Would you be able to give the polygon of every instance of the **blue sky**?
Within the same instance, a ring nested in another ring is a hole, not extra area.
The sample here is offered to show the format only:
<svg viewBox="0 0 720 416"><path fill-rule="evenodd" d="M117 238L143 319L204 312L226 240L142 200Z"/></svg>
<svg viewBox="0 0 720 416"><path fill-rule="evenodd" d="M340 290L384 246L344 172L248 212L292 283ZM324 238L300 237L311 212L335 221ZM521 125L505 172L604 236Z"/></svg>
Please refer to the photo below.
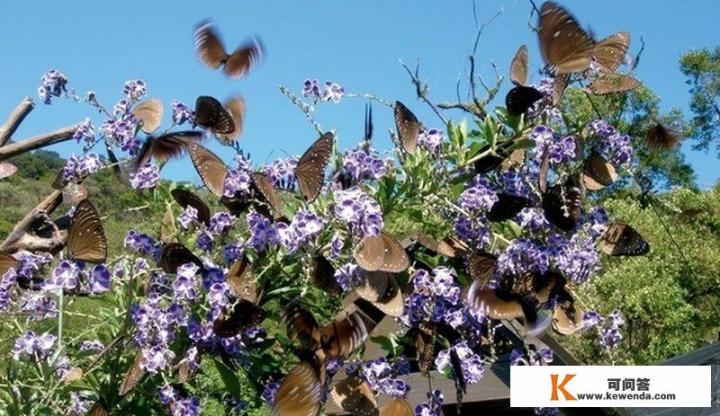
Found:
<svg viewBox="0 0 720 416"><path fill-rule="evenodd" d="M0 109L8 113L26 94L35 97L41 74L52 67L63 71L79 94L93 89L101 102L111 106L119 98L124 80L142 78L149 86L149 96L161 98L166 104L166 123L169 123L169 103L175 99L191 104L198 95L213 95L221 99L240 93L247 100L247 120L241 143L257 164L290 154L300 154L317 135L301 113L276 89L281 83L298 92L305 77L337 81L354 93L372 92L387 99L404 101L428 127L439 126L438 119L417 99L399 60L412 65L419 59L422 77L429 83L432 100L454 99L457 79L466 77L468 56L476 32L471 1L407 0L379 1L152 1L82 2L5 2L0 5L0 54L4 61L0 71L4 91L0 96ZM679 107L687 111L688 87L678 69L678 58L686 49L717 46L717 18L720 14L720 2L709 0L688 2L668 1L587 0L562 2L599 38L623 29L633 34L632 54L639 49L641 35L647 44L637 75L661 96L664 108ZM522 42L530 46L532 67L541 66L536 38L527 26L530 6L526 0L479 0L477 8L481 23L503 8L504 12L485 30L478 47L479 73L489 80L493 75L489 60L496 62L504 74L514 51ZM267 48L266 60L247 78L234 82L202 66L195 56L192 34L196 22L209 17L219 26L228 48L233 48L253 33L261 36ZM14 137L23 138L80 121L89 116L98 124L102 121L89 107L69 101L58 101L50 107L40 103ZM354 145L362 136L363 100L349 98L337 105L319 105L316 116L324 129L336 128L343 149ZM691 152L687 144L683 147L697 174L699 185L706 187L718 181L717 159L711 154ZM393 127L390 109L375 105L377 148L386 149L391 145L386 131ZM197 176L186 159L170 162L163 176L196 181ZM68 143L53 147L64 155L81 150L78 145ZM229 162L233 151L209 141L211 147ZM454 113L455 120L465 115Z"/></svg>

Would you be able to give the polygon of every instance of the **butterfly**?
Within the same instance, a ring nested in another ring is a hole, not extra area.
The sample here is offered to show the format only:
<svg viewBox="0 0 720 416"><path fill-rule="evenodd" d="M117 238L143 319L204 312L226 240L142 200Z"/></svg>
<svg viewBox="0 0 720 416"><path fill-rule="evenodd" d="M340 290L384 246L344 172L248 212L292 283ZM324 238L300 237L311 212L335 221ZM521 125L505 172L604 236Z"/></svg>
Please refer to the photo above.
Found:
<svg viewBox="0 0 720 416"><path fill-rule="evenodd" d="M204 128L210 129L214 134L232 134L236 129L233 117L223 106L218 100L210 96L200 96L196 99L195 112L195 120L197 124Z"/></svg>
<svg viewBox="0 0 720 416"><path fill-rule="evenodd" d="M573 16L564 8L553 2L545 2L541 7L538 25L538 33L541 54L545 62L552 72L559 74L582 72L589 68L592 61L594 42L590 35L583 30Z"/></svg>
<svg viewBox="0 0 720 416"><path fill-rule="evenodd" d="M627 75L615 73L601 73L595 80L588 85L588 89L595 95L603 95L624 92L638 88L641 83L636 79Z"/></svg>
<svg viewBox="0 0 720 416"><path fill-rule="evenodd" d="M507 110L510 115L514 116L518 116L528 111L538 100L542 99L544 95L536 89L526 85L528 80L528 50L526 45L522 45L516 53L511 62L510 71L511 80L515 86L507 93L505 100Z"/></svg>
<svg viewBox="0 0 720 416"><path fill-rule="evenodd" d="M169 243L164 246L160 257L159 264L163 271L170 274L176 274L178 267L188 263L194 263L200 270L204 270L204 266L201 260L196 256L186 247L179 243Z"/></svg>
<svg viewBox="0 0 720 416"><path fill-rule="evenodd" d="M467 266L469 275L483 287L487 285L492 279L494 275L497 257L480 249L477 249L470 253L467 259Z"/></svg>
<svg viewBox="0 0 720 416"><path fill-rule="evenodd" d="M226 101L224 105L225 109L232 119L235 129L230 133L225 134L221 133L216 133L217 140L226 145L230 145L242 134L245 114L245 107L246 109L245 101L242 96L236 96Z"/></svg>
<svg viewBox="0 0 720 416"><path fill-rule="evenodd" d="M329 294L337 296L342 295L342 289L337 282L334 275L335 273L335 269L328 259L321 254L313 256L310 262L310 275L315 285L320 289Z"/></svg>
<svg viewBox="0 0 720 416"><path fill-rule="evenodd" d="M624 61L630 42L630 34L627 32L619 32L609 36L593 45L592 55L595 62L602 72L614 72Z"/></svg>
<svg viewBox="0 0 720 416"><path fill-rule="evenodd" d="M465 380L464 373L462 367L462 362L455 348L450 348L450 362L452 369L457 390L462 392L463 394L467 393L467 381Z"/></svg>
<svg viewBox="0 0 720 416"><path fill-rule="evenodd" d="M581 180L585 188L592 191L600 190L614 182L618 176L615 167L595 151L586 159L584 168L581 176Z"/></svg>
<svg viewBox="0 0 720 416"><path fill-rule="evenodd" d="M17 172L17 167L14 165L10 163L6 162L0 162L0 180L3 179L7 178L13 175Z"/></svg>
<svg viewBox="0 0 720 416"><path fill-rule="evenodd" d="M195 167L203 182L212 193L218 197L223 197L224 193L224 185L227 174L227 167L219 157L203 146L195 143L189 145L189 151L191 159Z"/></svg>
<svg viewBox="0 0 720 416"><path fill-rule="evenodd" d="M345 411L353 415L360 416L374 416L378 415L377 400L372 390L368 384L360 378L356 376L350 376L336 383L330 391L330 396L337 405Z"/></svg>
<svg viewBox="0 0 720 416"><path fill-rule="evenodd" d="M570 74L556 74L553 79L553 98L552 102L554 106L558 105L570 81Z"/></svg>
<svg viewBox="0 0 720 416"><path fill-rule="evenodd" d="M399 273L407 269L410 265L409 258L401 244L391 235L383 231L377 236L368 235L364 237L357 249L353 252L353 256L358 265L366 271L384 271L394 273Z"/></svg>
<svg viewBox="0 0 720 416"><path fill-rule="evenodd" d="M570 178L565 183L556 185L550 188L547 192L543 193L542 200L542 205L545 216L548 221L563 231L571 231L581 219L583 214L583 192L576 180Z"/></svg>
<svg viewBox="0 0 720 416"><path fill-rule="evenodd" d="M140 150L136 162L136 167L140 167L154 159L163 162L173 158L180 157L188 147L203 140L204 136L202 132L192 131L182 131L169 133L156 137L148 136Z"/></svg>
<svg viewBox="0 0 720 416"><path fill-rule="evenodd" d="M142 364L144 359L142 351L138 351L130 367L126 373L121 384L119 388L119 395L122 397L129 393L141 380L144 376L146 372L142 367Z"/></svg>
<svg viewBox="0 0 720 416"><path fill-rule="evenodd" d="M415 345L417 353L418 363L421 374L427 375L432 368L434 362L437 331L437 324L430 321L422 321L418 326L415 341Z"/></svg>
<svg viewBox="0 0 720 416"><path fill-rule="evenodd" d="M638 256L647 254L650 250L650 245L636 230L627 224L619 222L614 222L609 226L599 243L599 247L602 251L611 256Z"/></svg>
<svg viewBox="0 0 720 416"><path fill-rule="evenodd" d="M299 160L295 171L295 175L298 182L299 189L302 196L306 203L312 202L319 194L322 189L325 173L334 144L334 134L327 132L314 142L306 151Z"/></svg>
<svg viewBox="0 0 720 416"><path fill-rule="evenodd" d="M403 398L393 398L381 406L379 410L379 416L413 416L414 414L413 410L407 400Z"/></svg>
<svg viewBox="0 0 720 416"><path fill-rule="evenodd" d="M556 305L553 310L552 319L552 326L555 331L562 335L570 335L583 328L583 315L582 311L578 309L572 296L568 290L565 287L561 292L556 301Z"/></svg>
<svg viewBox="0 0 720 416"><path fill-rule="evenodd" d="M474 167L477 174L484 174L493 171L499 167L511 156L516 149L517 141L515 140L507 140L496 144L495 149L485 156L479 159L474 163ZM478 155L492 150L490 146L486 146L478 150Z"/></svg>
<svg viewBox="0 0 720 416"><path fill-rule="evenodd" d="M422 130L422 125L417 118L405 105L396 100L394 108L394 114L395 122L400 143L404 151L411 154L416 151L419 136Z"/></svg>
<svg viewBox="0 0 720 416"><path fill-rule="evenodd" d="M274 400L272 404L271 416L316 416L320 409L323 394L324 374L324 367L320 366L316 359L305 359L295 366L284 379L277 392Z"/></svg>
<svg viewBox="0 0 720 416"><path fill-rule="evenodd" d="M95 206L87 199L83 199L76 207L72 222L68 230L67 246L67 257L72 260L94 263L103 263L107 257L107 242L102 224Z"/></svg>
<svg viewBox="0 0 720 416"><path fill-rule="evenodd" d="M259 299L258 290L256 280L252 271L252 267L248 261L246 256L242 256L230 266L226 280L233 296L240 298L252 303L257 303Z"/></svg>
<svg viewBox="0 0 720 416"><path fill-rule="evenodd" d="M256 192L255 193L256 198L268 204L273 211L273 215L274 219L282 219L285 208L285 204L280 198L269 177L265 174L261 172L255 172L252 174L253 184L253 188Z"/></svg>
<svg viewBox="0 0 720 416"><path fill-rule="evenodd" d="M530 200L524 197L519 196L506 193L500 193L497 195L498 199L487 214L487 220L494 222L499 222L514 218L522 209L530 205Z"/></svg>
<svg viewBox="0 0 720 416"><path fill-rule="evenodd" d="M251 327L259 325L265 318L265 311L254 302L248 300L243 298L237 298L233 305L231 305L224 315L214 321L213 330L216 336L226 338L235 336L241 331Z"/></svg>
<svg viewBox="0 0 720 416"><path fill-rule="evenodd" d="M261 60L264 53L264 48L261 42L258 38L251 38L230 54L227 53L222 41L213 24L207 21L203 21L196 27L195 36L195 44L197 52L202 62L209 67L214 69L224 66L223 70L226 76L233 78L240 78L247 74L256 63Z"/></svg>
<svg viewBox="0 0 720 416"><path fill-rule="evenodd" d="M4 252L0 252L0 280L11 268L18 269L19 264L18 260L8 253Z"/></svg>
<svg viewBox="0 0 720 416"><path fill-rule="evenodd" d="M149 134L156 130L161 125L164 111L162 102L158 99L154 98L142 101L132 110L132 115L140 121L142 131Z"/></svg>
<svg viewBox="0 0 720 416"><path fill-rule="evenodd" d="M399 317L403 315L404 311L404 300L401 289L393 275L387 272L376 271L366 273L363 281L355 290L360 297L370 302L376 307L388 316Z"/></svg>
<svg viewBox="0 0 720 416"><path fill-rule="evenodd" d="M678 134L660 123L657 123L647 131L643 141L649 149L654 151L666 149L674 149L680 140Z"/></svg>
<svg viewBox="0 0 720 416"><path fill-rule="evenodd" d="M201 198L191 191L179 188L171 190L171 194L175 201L183 208L191 207L197 210L197 220L206 224L210 221L210 208Z"/></svg>

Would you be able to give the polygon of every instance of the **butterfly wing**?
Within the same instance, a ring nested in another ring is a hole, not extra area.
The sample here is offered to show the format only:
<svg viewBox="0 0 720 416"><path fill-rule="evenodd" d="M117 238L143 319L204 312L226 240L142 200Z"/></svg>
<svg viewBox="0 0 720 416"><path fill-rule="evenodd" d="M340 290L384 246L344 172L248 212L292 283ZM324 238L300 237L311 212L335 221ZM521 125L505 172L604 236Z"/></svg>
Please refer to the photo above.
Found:
<svg viewBox="0 0 720 416"><path fill-rule="evenodd" d="M288 335L291 340L299 340L303 346L309 350L316 350L320 345L320 328L314 316L300 305L299 301L295 300L290 302L283 312L283 320L287 327L287 331Z"/></svg>
<svg viewBox="0 0 720 416"><path fill-rule="evenodd" d="M601 70L605 72L613 72L623 63L630 44L630 34L627 32L619 32L609 36L594 45L592 54L595 61Z"/></svg>
<svg viewBox="0 0 720 416"><path fill-rule="evenodd" d="M273 210L274 217L277 219L281 217L285 209L285 205L280 198L269 177L265 174L261 172L254 172L252 176L255 187L260 193L265 202L267 202Z"/></svg>
<svg viewBox="0 0 720 416"><path fill-rule="evenodd" d="M514 218L522 209L530 205L530 202L527 198L505 193L501 193L497 195L498 199L493 205L487 216L488 220L495 222L503 221Z"/></svg>
<svg viewBox="0 0 720 416"><path fill-rule="evenodd" d="M203 182L212 193L218 197L223 197L224 184L227 173L227 168L223 161L216 155L203 146L196 144L191 144L189 148L191 159L195 167Z"/></svg>
<svg viewBox="0 0 720 416"><path fill-rule="evenodd" d="M563 289L564 294L558 302L553 311L552 320L553 329L561 335L570 335L578 331L583 328L583 314L581 310L577 308L571 294L565 289Z"/></svg>
<svg viewBox="0 0 720 416"><path fill-rule="evenodd" d="M19 264L17 260L13 256L9 254L4 252L0 252L0 279L8 272L10 268L14 268L17 270Z"/></svg>
<svg viewBox="0 0 720 416"><path fill-rule="evenodd" d="M318 254L311 259L310 270L310 275L315 285L325 292L332 295L339 296L342 294L342 289L337 282L334 275L335 273L335 269L325 256Z"/></svg>
<svg viewBox="0 0 720 416"><path fill-rule="evenodd" d="M158 99L153 98L141 102L133 109L132 114L141 121L141 128L146 133L151 133L157 129L162 122L163 112L164 112L162 102Z"/></svg>
<svg viewBox="0 0 720 416"><path fill-rule="evenodd" d="M250 264L245 256L242 256L234 262L230 268L226 280L234 297L240 298L252 303L257 303L258 297L257 283Z"/></svg>
<svg viewBox="0 0 720 416"><path fill-rule="evenodd" d="M570 74L559 74L554 77L553 88L553 105L556 106L558 105L568 85L570 78Z"/></svg>
<svg viewBox="0 0 720 416"><path fill-rule="evenodd" d="M556 73L562 74L566 73L581 72L587 69L592 61L592 54L594 43L592 39L580 26L574 17L564 8L553 2L545 2L541 8L538 27L541 55L548 66Z"/></svg>
<svg viewBox="0 0 720 416"><path fill-rule="evenodd" d="M675 148L680 139L676 132L669 129L660 123L657 123L647 131L644 140L645 143L648 148L655 151L660 150L666 150Z"/></svg>
<svg viewBox="0 0 720 416"><path fill-rule="evenodd" d="M301 361L285 378L279 388L272 405L272 416L316 416L320 409L322 397L322 386L319 368L307 361Z"/></svg>
<svg viewBox="0 0 720 416"><path fill-rule="evenodd" d="M231 78L237 79L246 75L254 65L258 63L263 57L265 49L259 38L255 38L253 37L244 45L235 50L227 59L224 69L225 74Z"/></svg>
<svg viewBox="0 0 720 416"><path fill-rule="evenodd" d="M160 258L159 265L165 273L176 274L178 267L188 263L192 263L199 267L202 270L204 266L201 260L196 256L186 247L179 243L169 243L164 246Z"/></svg>
<svg viewBox="0 0 720 416"><path fill-rule="evenodd" d="M359 312L355 311L350 313L346 313L344 317L339 318L320 329L320 335L321 345L325 353L328 358L348 357L367 340L369 332L362 316Z"/></svg>
<svg viewBox="0 0 720 416"><path fill-rule="evenodd" d="M593 191L600 190L611 184L616 180L618 176L614 166L597 153L593 152L586 160L584 169L581 178L582 182L586 189Z"/></svg>
<svg viewBox="0 0 720 416"><path fill-rule="evenodd" d="M144 359L142 351L138 351L135 357L133 362L128 370L125 375L121 384L119 388L119 395L122 397L129 393L141 380L145 374L145 370L141 367Z"/></svg>
<svg viewBox="0 0 720 416"><path fill-rule="evenodd" d="M404 151L411 154L415 152L419 136L422 129L422 125L417 118L405 105L398 101L396 101L394 108L394 114L395 122L400 143Z"/></svg>
<svg viewBox="0 0 720 416"><path fill-rule="evenodd" d="M627 224L619 222L615 222L609 226L607 230L601 239L599 246L602 251L611 256L638 256L647 254L650 249L649 243L633 228Z"/></svg>
<svg viewBox="0 0 720 416"><path fill-rule="evenodd" d="M331 390L329 395L337 405L345 411L353 415L364 416L375 416L378 414L377 401L375 395L369 385L357 376L352 376L338 382Z"/></svg>
<svg viewBox="0 0 720 416"><path fill-rule="evenodd" d="M88 199L83 199L76 207L75 213L72 222L68 231L67 248L68 258L92 263L103 263L107 257L107 242L102 223L95 207Z"/></svg>
<svg viewBox="0 0 720 416"><path fill-rule="evenodd" d="M511 62L510 69L510 77L512 82L517 86L523 86L527 84L528 78L528 70L529 66L528 61L528 49L526 45L522 45L517 51Z"/></svg>
<svg viewBox="0 0 720 416"><path fill-rule="evenodd" d="M376 236L367 236L362 240L357 248L353 253L353 256L357 264L363 269L367 271L375 271L381 268L385 259L385 247L381 235Z"/></svg>
<svg viewBox="0 0 720 416"><path fill-rule="evenodd" d="M485 287L493 277L497 258L492 254L479 250L474 250L468 257L468 272L473 279L479 283L480 287Z"/></svg>
<svg viewBox="0 0 720 416"><path fill-rule="evenodd" d="M510 90L506 96L505 102L508 113L513 116L519 116L522 114L527 112L534 104L536 102L544 97L542 93L533 87L517 86Z"/></svg>
<svg viewBox="0 0 720 416"><path fill-rule="evenodd" d="M427 375L432 368L434 362L435 350L435 339L437 332L437 326L434 322L426 321L422 321L419 325L415 344L417 352L417 357L420 371L422 375Z"/></svg>
<svg viewBox="0 0 720 416"><path fill-rule="evenodd" d="M367 273L362 284L355 289L357 294L362 298L370 302L377 308L387 315L395 317L401 316L404 312L404 300L399 286L394 276L386 272L376 271Z"/></svg>
<svg viewBox="0 0 720 416"><path fill-rule="evenodd" d="M236 301L229 311L222 316L215 320L213 327L213 332L218 336L224 338L234 337L241 331L260 324L265 317L264 310L254 303L241 298Z"/></svg>
<svg viewBox="0 0 720 416"><path fill-rule="evenodd" d="M554 225L564 231L569 231L575 228L576 224L581 220L583 213L583 191L574 180L569 180L564 184L559 184L552 187L542 195L542 204L544 213L547 220Z"/></svg>
<svg viewBox="0 0 720 416"><path fill-rule="evenodd" d="M380 270L393 273L399 273L407 269L410 265L409 258L404 248L396 238L389 234L383 231L380 235L382 242L384 253L382 265L378 268Z"/></svg>
<svg viewBox="0 0 720 416"><path fill-rule="evenodd" d="M218 68L226 61L228 57L223 44L214 26L208 21L203 21L196 27L195 36L195 44L198 55L201 61L207 66L211 68Z"/></svg>
<svg viewBox="0 0 720 416"><path fill-rule="evenodd" d="M218 100L210 96L200 96L196 99L195 114L195 122L202 127L210 129L217 134L229 134L234 132L236 128L232 116Z"/></svg>
<svg viewBox="0 0 720 416"><path fill-rule="evenodd" d="M322 189L325 175L325 171L331 155L334 144L334 135L329 132L324 134L317 140L310 147L302 156L299 160L296 169L295 174L301 194L307 203L312 202L318 195Z"/></svg>
<svg viewBox="0 0 720 416"><path fill-rule="evenodd" d="M410 405L406 399L402 398L393 398L381 406L379 410L379 416L413 416L414 413Z"/></svg>
<svg viewBox="0 0 720 416"><path fill-rule="evenodd" d="M149 148L149 150L142 150L138 159L138 167L149 161L151 157L159 161L163 162L171 158L175 158L180 157L187 148L192 144L201 141L204 137L203 132L193 131L183 131L167 133L156 138L148 138L145 148Z"/></svg>
<svg viewBox="0 0 720 416"><path fill-rule="evenodd" d="M630 76L616 73L604 73L588 85L588 89L595 95L604 95L625 92L636 88L641 84L638 80Z"/></svg>
<svg viewBox="0 0 720 416"><path fill-rule="evenodd" d="M220 142L226 145L231 145L242 133L243 129L245 110L245 101L242 96L237 96L232 98L225 103L225 109L232 119L235 129L230 133L226 134L218 133L216 136Z"/></svg>
<svg viewBox="0 0 720 416"><path fill-rule="evenodd" d="M210 219L210 208L201 198L191 191L179 188L171 190L171 195L180 206L184 208L191 207L197 210L197 216L199 221L207 224Z"/></svg>

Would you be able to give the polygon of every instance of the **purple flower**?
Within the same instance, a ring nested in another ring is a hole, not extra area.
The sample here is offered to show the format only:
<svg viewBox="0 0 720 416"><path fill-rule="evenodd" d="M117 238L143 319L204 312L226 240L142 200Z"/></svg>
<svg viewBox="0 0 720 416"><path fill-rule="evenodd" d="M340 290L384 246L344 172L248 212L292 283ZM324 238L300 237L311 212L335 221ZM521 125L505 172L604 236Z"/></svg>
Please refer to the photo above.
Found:
<svg viewBox="0 0 720 416"><path fill-rule="evenodd" d="M522 276L526 273L531 272L543 273L547 272L549 265L549 257L547 251L544 247L538 246L534 241L522 239L518 239L512 241L504 251L499 255L496 266L498 274L503 275L507 275Z"/></svg>
<svg viewBox="0 0 720 416"><path fill-rule="evenodd" d="M602 236L606 232L609 220L609 218L605 210L601 207L594 207L589 210L584 219L583 229L589 234L591 238L596 239Z"/></svg>
<svg viewBox="0 0 720 416"><path fill-rule="evenodd" d="M502 173L498 179L498 185L500 190L505 193L517 196L528 198L532 197L532 190L526 181L528 179L526 174L512 170L509 170Z"/></svg>
<svg viewBox="0 0 720 416"><path fill-rule="evenodd" d="M281 384L278 382L270 382L265 385L262 394L262 398L268 403L273 403L276 395L279 390Z"/></svg>
<svg viewBox="0 0 720 416"><path fill-rule="evenodd" d="M44 360L52 354L54 345L57 338L51 334L45 333L39 337L32 331L27 331L26 333L16 340L11 353L15 361L19 361L23 356L27 356L32 360Z"/></svg>
<svg viewBox="0 0 720 416"><path fill-rule="evenodd" d="M360 284L365 273L359 266L353 263L347 263L335 270L335 278L338 284L343 290L344 292L348 292Z"/></svg>
<svg viewBox="0 0 720 416"><path fill-rule="evenodd" d="M312 97L315 101L321 99L321 93L319 81L316 79L306 79L303 84L302 96L307 97Z"/></svg>
<svg viewBox="0 0 720 416"><path fill-rule="evenodd" d="M252 171L252 163L241 154L235 156L236 165L233 169L229 169L225 179L223 192L225 196L231 198L240 195L249 195L252 183L251 175Z"/></svg>
<svg viewBox="0 0 720 416"><path fill-rule="evenodd" d="M473 352L473 350L467 345L467 341L463 340L458 342L450 348L439 352L435 360L435 364L438 370L442 372L449 372L454 379L459 376L453 373L455 370L451 363L451 350L454 350L460 360L462 373L463 378L468 385L478 383L484 375L484 368L481 357Z"/></svg>
<svg viewBox="0 0 720 416"><path fill-rule="evenodd" d="M622 339L622 333L620 332L620 328L625 323L621 316L619 311L613 311L604 321L603 326L600 330L600 335L599 342L602 347L608 350L612 350L618 347Z"/></svg>
<svg viewBox="0 0 720 416"><path fill-rule="evenodd" d="M460 196L457 203L460 208L471 214L475 214L479 212L485 212L489 211L498 199L497 195L491 187L486 179L479 175L472 180L470 185Z"/></svg>
<svg viewBox="0 0 720 416"><path fill-rule="evenodd" d="M295 175L295 170L297 166L298 160L297 158L290 158L282 159L283 158L275 160L271 165L263 167L263 172L269 177L272 184L275 187L288 190L292 190L294 188L296 180Z"/></svg>
<svg viewBox="0 0 720 416"><path fill-rule="evenodd" d="M230 290L227 283L213 283L210 287L208 291L208 302L212 310L219 312L228 304L230 296Z"/></svg>
<svg viewBox="0 0 720 416"><path fill-rule="evenodd" d="M136 80L130 80L126 82L123 87L123 93L133 100L137 100L143 96L146 92L146 88L145 84L143 80L138 79Z"/></svg>
<svg viewBox="0 0 720 416"><path fill-rule="evenodd" d="M198 213L197 209L189 205L183 210L183 211L177 218L177 220L180 225L182 229L187 230L197 221L198 217Z"/></svg>
<svg viewBox="0 0 720 416"><path fill-rule="evenodd" d="M130 105L130 104L127 99L121 99L114 105L113 110L113 115L116 117L121 117L125 116L128 112Z"/></svg>
<svg viewBox="0 0 720 416"><path fill-rule="evenodd" d="M173 124L177 125L181 125L186 122L190 123L194 128L196 124L195 119L195 114L193 110L189 107L183 103L179 101L174 101L171 103L172 115L172 120Z"/></svg>
<svg viewBox="0 0 720 416"><path fill-rule="evenodd" d="M184 398L180 393L180 392L171 386L166 384L158 389L158 395L161 403L169 409L171 416L197 416L201 414L200 400L196 397Z"/></svg>
<svg viewBox="0 0 720 416"><path fill-rule="evenodd" d="M335 103L339 103L345 92L344 88L340 85L336 83L330 81L326 81L324 90L322 96L322 101L331 101L331 100Z"/></svg>
<svg viewBox="0 0 720 416"><path fill-rule="evenodd" d="M215 238L213 234L206 230L202 230L197 233L197 237L196 246L200 249L207 252L211 251L213 247L213 243Z"/></svg>
<svg viewBox="0 0 720 416"><path fill-rule="evenodd" d="M223 254L226 264L231 264L240 257L244 254L245 241L241 239L230 243L223 248Z"/></svg>
<svg viewBox="0 0 720 416"><path fill-rule="evenodd" d="M563 164L574 160L576 148L575 138L572 136L561 137L557 135L548 127L544 125L537 125L531 132L529 138L535 142L535 148L533 152L538 163L542 158L544 153L547 152L549 161L551 165Z"/></svg>
<svg viewBox="0 0 720 416"><path fill-rule="evenodd" d="M171 385L165 384L158 389L158 394L161 404L166 406L177 399L179 396L178 392Z"/></svg>
<svg viewBox="0 0 720 416"><path fill-rule="evenodd" d="M50 279L43 284L43 289L47 291L53 291L72 290L78 287L78 280L80 269L76 263L68 260L62 260L53 271Z"/></svg>
<svg viewBox="0 0 720 416"><path fill-rule="evenodd" d="M397 376L404 375L404 365L408 363L404 358L400 357L396 360L402 364L396 365L391 365L384 356L375 360L365 362L361 367L360 371L362 378L366 381L373 391L379 394L395 397L405 397L411 387L404 381Z"/></svg>
<svg viewBox="0 0 720 416"><path fill-rule="evenodd" d="M18 259L17 277L20 278L30 279L34 277L37 272L45 265L51 262L54 258L48 253L42 253L36 254L25 251L21 251L16 255L17 261Z"/></svg>
<svg viewBox="0 0 720 416"><path fill-rule="evenodd" d="M208 227L209 231L217 235L221 235L226 233L232 226L235 222L237 218L228 212L223 211L215 214L210 219Z"/></svg>
<svg viewBox="0 0 720 416"><path fill-rule="evenodd" d="M197 287L197 281L195 274L199 268L192 263L189 263L178 267L178 273L173 283L173 299L178 302L189 301L193 301L197 296L196 285Z"/></svg>
<svg viewBox="0 0 720 416"><path fill-rule="evenodd" d="M431 392L428 392L428 401L415 407L415 416L442 416L442 405L444 398L443 393L439 390L436 389Z"/></svg>
<svg viewBox="0 0 720 416"><path fill-rule="evenodd" d="M41 100L46 104L51 104L51 96L59 97L66 92L66 86L68 81L66 77L56 69L52 69L45 73L41 78L41 85L38 90L38 94Z"/></svg>
<svg viewBox="0 0 720 416"><path fill-rule="evenodd" d="M337 218L345 222L349 225L351 231L361 237L379 235L384 225L381 208L378 202L365 193L360 187L353 187L345 191L339 190L335 191L334 196L334 213Z"/></svg>
<svg viewBox="0 0 720 416"><path fill-rule="evenodd" d="M337 232L333 234L330 243L330 253L329 257L331 260L335 260L339 257L344 246L344 241L341 235Z"/></svg>
<svg viewBox="0 0 720 416"><path fill-rule="evenodd" d="M74 182L85 179L86 177L99 171L102 165L98 155L94 153L90 153L80 156L79 158L73 155L66 160L66 163L63 169L63 184L66 184L70 182Z"/></svg>
<svg viewBox="0 0 720 416"><path fill-rule="evenodd" d="M41 293L36 293L32 294L26 294L22 299L20 308L22 312L28 312L28 320L40 320L56 318L58 313L56 301Z"/></svg>
<svg viewBox="0 0 720 416"><path fill-rule="evenodd" d="M585 238L576 233L569 240L565 240L560 236L554 236L552 239L553 260L558 270L566 277L570 278L576 283L582 283L588 280L591 274L600 269L600 257L596 250L594 241L590 238Z"/></svg>
<svg viewBox="0 0 720 416"><path fill-rule="evenodd" d="M529 364L533 366L540 365L546 365L552 363L554 359L554 355L552 350L547 347L542 347L536 350L531 349L528 354L529 358Z"/></svg>
<svg viewBox="0 0 720 416"><path fill-rule="evenodd" d="M289 225L284 223L279 223L275 226L281 243L289 253L293 253L303 245L311 241L315 236L321 232L326 222L317 215L309 211L300 209L296 214Z"/></svg>
<svg viewBox="0 0 720 416"><path fill-rule="evenodd" d="M92 270L89 275L88 283L89 289L92 294L98 294L106 292L110 289L110 273L106 266L102 265L96 265Z"/></svg>
<svg viewBox="0 0 720 416"><path fill-rule="evenodd" d="M156 187L160 179L159 170L157 166L151 162L147 162L129 175L132 188L141 190L152 189Z"/></svg>
<svg viewBox="0 0 720 416"><path fill-rule="evenodd" d="M412 292L405 300L405 313L400 319L403 324L409 327L415 326L421 321L429 319L434 322L444 322L454 327L458 326L459 321L470 321L464 316L460 317L464 309L461 299L461 289L454 279L452 270L445 267L437 267L430 273L425 270L419 269L413 274L412 279L414 287Z"/></svg>
<svg viewBox="0 0 720 416"><path fill-rule="evenodd" d="M259 252L261 252L265 250L266 245L271 246L279 242L279 237L276 228L273 226L271 221L253 209L246 216L248 227L251 233L250 237L247 244Z"/></svg>
<svg viewBox="0 0 720 416"><path fill-rule="evenodd" d="M159 344L151 347L142 349L143 359L141 366L141 368L150 373L155 374L162 370L167 369L176 355L165 345Z"/></svg>
<svg viewBox="0 0 720 416"><path fill-rule="evenodd" d="M420 145L431 153L435 154L439 152L444 138L442 131L435 129L431 129L429 130L423 130L418 138L418 142Z"/></svg>
<svg viewBox="0 0 720 416"><path fill-rule="evenodd" d="M546 230L549 225L549 223L545 217L544 211L538 208L533 208L525 207L521 211L516 217L516 221L520 224L522 228L529 230L532 234L541 231Z"/></svg>
<svg viewBox="0 0 720 416"><path fill-rule="evenodd" d="M379 180L387 173L386 162L382 159L373 155L372 150L360 147L353 150L347 151L342 158L342 163L343 167L353 180L353 184L365 180Z"/></svg>
<svg viewBox="0 0 720 416"><path fill-rule="evenodd" d="M87 149L91 147L95 143L94 128L90 120L91 119L87 119L77 127L72 137L78 142L84 142L84 148Z"/></svg>
<svg viewBox="0 0 720 416"><path fill-rule="evenodd" d="M80 347L80 351L99 351L103 350L104 346L102 342L98 340L86 340L84 341L83 341Z"/></svg>
<svg viewBox="0 0 720 416"><path fill-rule="evenodd" d="M70 403L69 416L81 416L86 415L90 408L91 402L87 399L83 398L78 392L70 392Z"/></svg>
<svg viewBox="0 0 720 416"><path fill-rule="evenodd" d="M134 230L129 230L124 239L124 247L134 250L144 255L149 255L157 259L160 255L162 251L162 245L154 240L151 236Z"/></svg>
<svg viewBox="0 0 720 416"><path fill-rule="evenodd" d="M603 320L599 313L593 310L587 310L583 315L583 329L588 329L597 325Z"/></svg>
<svg viewBox="0 0 720 416"><path fill-rule="evenodd" d="M122 118L116 119L107 119L101 126L101 130L107 143L112 146L120 146L122 150L131 154L135 154L140 147L140 141L136 138L135 133L138 122L132 115L127 115Z"/></svg>
<svg viewBox="0 0 720 416"><path fill-rule="evenodd" d="M607 160L615 166L619 166L626 165L630 163L634 154L634 150L632 146L628 135L621 134L611 125L603 120L594 120L589 126L591 132L601 140L592 142L595 144L594 148Z"/></svg>
<svg viewBox="0 0 720 416"><path fill-rule="evenodd" d="M483 217L479 217L471 218L464 215L460 215L454 220L453 228L457 236L464 241L475 245L479 248L485 247L490 241L490 231L488 221Z"/></svg>

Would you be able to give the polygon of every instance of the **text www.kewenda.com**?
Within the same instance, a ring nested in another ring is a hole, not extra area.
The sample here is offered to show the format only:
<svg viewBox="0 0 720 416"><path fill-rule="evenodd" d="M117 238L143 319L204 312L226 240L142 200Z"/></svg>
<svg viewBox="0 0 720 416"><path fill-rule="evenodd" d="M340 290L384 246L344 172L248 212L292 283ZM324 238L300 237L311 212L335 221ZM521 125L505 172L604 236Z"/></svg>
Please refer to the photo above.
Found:
<svg viewBox="0 0 720 416"><path fill-rule="evenodd" d="M618 393L606 392L604 393L577 393L577 400L650 400L648 401L657 400L675 400L675 394L671 393L661 393L651 394L646 392L640 393Z"/></svg>

